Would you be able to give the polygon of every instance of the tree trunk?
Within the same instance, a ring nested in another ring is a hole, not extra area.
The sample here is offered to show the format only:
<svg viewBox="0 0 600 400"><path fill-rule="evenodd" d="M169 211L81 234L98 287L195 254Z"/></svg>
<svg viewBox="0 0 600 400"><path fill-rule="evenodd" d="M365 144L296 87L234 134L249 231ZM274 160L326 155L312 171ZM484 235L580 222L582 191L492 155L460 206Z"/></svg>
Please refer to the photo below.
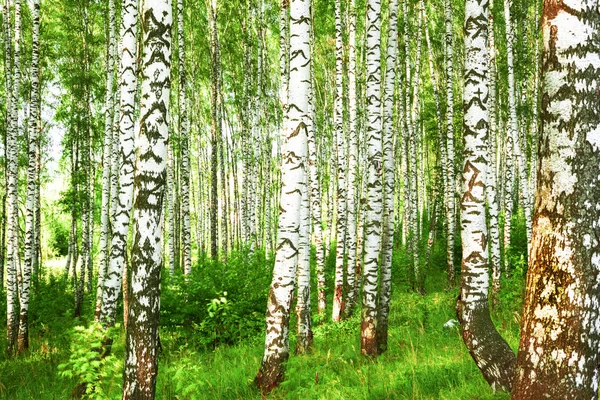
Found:
<svg viewBox="0 0 600 400"><path fill-rule="evenodd" d="M181 139L181 156L182 160L181 171L181 200L182 228L181 232L183 256L183 271L186 275L190 274L192 269L191 246L190 198L190 153L189 149L190 145L190 139L187 114L187 86L185 62L184 5L182 0L177 0L178 34L179 58L179 132Z"/></svg>
<svg viewBox="0 0 600 400"><path fill-rule="evenodd" d="M489 49L490 53L489 58L490 72L488 104L489 114L488 144L490 161L487 175L486 188L486 196L489 219L488 224L490 262L492 273L492 295L493 305L497 305L500 288L501 268L500 237L498 222L499 207L498 203L496 165L497 156L496 135L496 53L494 35L494 20L492 14L490 14L488 30L488 35Z"/></svg>
<svg viewBox="0 0 600 400"><path fill-rule="evenodd" d="M136 71L138 7L137 0L125 0L122 5L121 20L121 53L119 73L120 108L119 137L120 150L119 187L116 216L114 221L111 242L111 255L110 260L103 284L101 313L100 320L102 324L109 327L115 325L117 302L121 289L125 265L130 218L133 196L135 152L135 96L137 85L137 76Z"/></svg>
<svg viewBox="0 0 600 400"><path fill-rule="evenodd" d="M114 49L116 45L116 19L115 0L109 0L109 34L107 42L107 56L106 65L107 71L105 101L105 119L103 152L102 193L100 237L100 250L95 315L95 321L99 320L101 308L103 282L109 260L109 251L110 223L109 219L110 203L111 171L112 161L111 156L113 137L113 131L114 91Z"/></svg>
<svg viewBox="0 0 600 400"><path fill-rule="evenodd" d="M17 286L18 242L18 145L19 118L18 109L20 86L20 56L21 34L21 0L17 0L15 4L14 19L15 30L12 39L14 43L14 53L8 53L14 55L12 70L12 90L9 117L9 129L7 133L7 149L9 157L7 161L8 169L7 195L8 199L7 204L8 211L7 220L7 236L8 240L7 253L7 339L6 350L9 355L14 353L18 330L17 309L18 290ZM5 19L10 17L8 7L5 11ZM7 27L10 25L7 19Z"/></svg>
<svg viewBox="0 0 600 400"><path fill-rule="evenodd" d="M311 0L293 1L290 6L290 53L295 56L290 58L290 87L296 88L289 93L287 125L285 129L285 140L282 150L282 187L281 192L278 242L272 282L268 298L266 319L267 325L264 356L255 382L261 391L269 392L284 379L284 364L289 356L289 341L288 336L290 311L295 282L298 259L300 219L300 208L306 180L307 152L307 126L310 122L310 58Z"/></svg>
<svg viewBox="0 0 600 400"><path fill-rule="evenodd" d="M383 147L384 192L382 228L382 238L379 297L377 330L376 334L379 353L387 351L388 325L391 296L392 262L392 256L394 237L394 202L395 180L394 123L394 100L396 76L397 39L398 35L398 0L391 0L389 7L389 21L386 63L386 69L383 98L383 123L382 127Z"/></svg>
<svg viewBox="0 0 600 400"><path fill-rule="evenodd" d="M26 210L25 255L23 274L23 281L20 299L20 315L18 339L18 352L22 353L29 347L28 324L29 299L31 278L35 248L35 236L34 232L35 226L36 158L38 133L37 126L38 119L37 117L39 93L39 34L40 12L40 4L39 0L34 0L32 17L33 23L32 46L31 77L31 97L29 121L28 148L28 164Z"/></svg>
<svg viewBox="0 0 600 400"><path fill-rule="evenodd" d="M525 217L528 249L530 247L531 239L531 207L529 199L529 186L527 180L527 170L526 159L522 150L523 148L520 143L517 111L513 48L514 36L512 25L510 9L510 4L511 0L504 0L504 10L507 45L508 84L509 115L509 130L513 141L514 155L519 167L519 188L523 198L523 206ZM506 246L511 244L505 242ZM510 222L507 226L510 228Z"/></svg>
<svg viewBox="0 0 600 400"><path fill-rule="evenodd" d="M377 296L378 268L382 235L383 198L382 175L382 132L381 109L381 69L380 54L381 0L367 0L367 22L366 26L367 38L366 48L367 54L366 58L367 106L366 112L367 118L367 147L368 151L367 172L368 179L367 184L368 200L366 207L365 226L366 230L365 257L363 276L362 318L361 327L361 353L370 356L378 355L378 348L376 335L378 318Z"/></svg>
<svg viewBox="0 0 600 400"><path fill-rule="evenodd" d="M218 157L219 139L221 135L221 123L218 118L219 100L220 53L219 52L219 44L217 24L217 9L216 0L211 0L211 66L212 64L211 73L211 200L210 204L211 236L211 257L216 260L218 257L218 163Z"/></svg>
<svg viewBox="0 0 600 400"><path fill-rule="evenodd" d="M345 268L344 267L346 238L346 224L347 220L346 205L347 196L346 195L346 159L345 142L346 136L344 131L343 114L344 107L343 100L344 96L343 89L343 42L342 31L341 0L336 0L335 16L336 34L336 74L335 76L336 86L334 112L334 121L336 161L337 190L336 249L335 279L334 288L332 314L332 320L336 322L340 322L344 309L344 302L343 293Z"/></svg>
<svg viewBox="0 0 600 400"><path fill-rule="evenodd" d="M172 9L170 0L145 0L141 6L143 47L141 73L140 129L136 144L138 155L136 174L134 180L135 215L132 257L128 324L127 328L123 391L123 399L153 399L155 395L156 378L158 370L157 355L160 300L160 279L163 262L161 217L164 199L168 134L168 117L170 86L170 70Z"/></svg>
<svg viewBox="0 0 600 400"><path fill-rule="evenodd" d="M357 246L358 237L357 230L357 213L358 179L357 175L358 161L358 141L357 94L356 29L356 0L350 0L348 8L349 16L348 39L348 95L349 137L348 170L347 213L347 260L346 275L347 289L345 307L345 312L347 316L351 315L357 299L356 282Z"/></svg>
<svg viewBox="0 0 600 400"><path fill-rule="evenodd" d="M480 3L476 0L467 0L465 15L465 68L463 101L464 115L464 156L461 205L461 232L463 252L462 263L461 292L457 304L457 314L461 324L463 338L470 353L485 378L494 390L510 390L514 371L515 356L510 347L498 333L490 317L488 297L489 287L485 199L486 174L488 169L489 155L487 149L487 141L489 122L489 111L487 107L489 64L487 42L488 14L488 2Z"/></svg>
<svg viewBox="0 0 600 400"><path fill-rule="evenodd" d="M446 116L446 125L447 129L446 138L447 154L448 158L446 176L447 183L446 202L447 244L447 274L448 286L453 288L456 283L454 259L455 231L456 219L456 183L455 170L454 147L454 81L453 58L453 23L452 4L451 0L445 0L445 53L446 75L446 101L447 105Z"/></svg>
<svg viewBox="0 0 600 400"><path fill-rule="evenodd" d="M597 172L600 161L600 109L596 80L600 73L600 46L597 40L597 33L600 28L597 15L598 5L596 1L586 0L578 4L577 14L566 4L545 4L543 19L543 103L541 113L542 130L539 145L539 163L535 212L520 344L512 399L550 398L555 399L598 399L598 348L600 344L598 300L600 293L600 255L599 248L600 226L600 180Z"/></svg>

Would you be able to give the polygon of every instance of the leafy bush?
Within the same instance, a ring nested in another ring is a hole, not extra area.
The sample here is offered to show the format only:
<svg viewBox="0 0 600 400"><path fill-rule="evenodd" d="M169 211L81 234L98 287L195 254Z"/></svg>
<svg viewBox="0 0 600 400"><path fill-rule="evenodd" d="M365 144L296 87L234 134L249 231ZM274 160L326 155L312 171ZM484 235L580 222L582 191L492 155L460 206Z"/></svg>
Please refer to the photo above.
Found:
<svg viewBox="0 0 600 400"><path fill-rule="evenodd" d="M72 339L69 360L65 363L58 365L61 377L70 378L77 377L80 383L76 391L88 398L105 398L109 396L104 389L107 383L120 381L122 369L122 359L113 353L110 346L118 334L119 326L105 331L99 324L93 323L89 327L77 326L71 330Z"/></svg>
<svg viewBox="0 0 600 400"><path fill-rule="evenodd" d="M161 298L161 326L172 329L177 327L192 328L190 338L203 346L215 346L219 344L233 343L255 335L263 329L268 290L272 274L272 260L265 259L264 252L258 250L253 253L246 251L236 252L230 255L227 261L215 261L204 259L194 268L191 274L187 276L177 273L173 276L165 276Z"/></svg>
<svg viewBox="0 0 600 400"><path fill-rule="evenodd" d="M49 244L50 248L59 256L65 256L68 254L69 240L70 233L68 228L64 224L59 221L54 219L49 225L49 236L50 234Z"/></svg>

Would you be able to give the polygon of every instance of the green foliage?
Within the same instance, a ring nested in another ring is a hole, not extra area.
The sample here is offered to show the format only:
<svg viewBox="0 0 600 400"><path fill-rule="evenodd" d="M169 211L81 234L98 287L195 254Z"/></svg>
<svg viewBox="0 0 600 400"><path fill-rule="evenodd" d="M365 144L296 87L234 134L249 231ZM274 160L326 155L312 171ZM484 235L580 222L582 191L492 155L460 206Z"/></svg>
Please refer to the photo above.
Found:
<svg viewBox="0 0 600 400"><path fill-rule="evenodd" d="M232 253L225 262L204 259L193 268L193 272L188 277L176 272L174 277L165 276L161 300L161 325L169 329L175 329L179 327L190 328L188 339L205 347L236 343L238 341L255 335L262 330L264 323L264 313L271 276L273 261L265 259L264 252L256 250L253 254L247 251Z"/></svg>
<svg viewBox="0 0 600 400"><path fill-rule="evenodd" d="M389 324L389 350L374 361L360 355L360 311L340 323L331 323L327 317L321 325L314 325L314 349L310 355L291 356L287 365L286 380L269 398L346 399L509 399L508 395L491 391L465 347L458 327L445 328L444 324L455 317L455 303L459 288L446 291L444 237L438 237L433 247L425 284L428 295L424 296L411 291L402 275L403 261L409 258L401 248L393 253L394 282ZM263 354L265 294L270 282L272 263L257 251L234 253L226 262L214 263L204 259L190 276L165 277L162 295L159 366L157 399L261 399L252 382ZM84 383L88 398L119 398L121 393L121 373L125 342L124 332L117 327L106 334L96 325L74 327L82 322L71 318L72 294L60 277L40 279L38 291L32 302L32 348L27 357L9 360L0 352L0 397L19 400L68 398L79 384ZM519 316L524 285L524 265L516 264L510 277L503 279L499 303L492 316L500 332L515 349L519 336ZM102 358L102 342L107 337L113 340L110 356ZM294 321L292 317L290 348L295 346ZM332 277L333 269L329 266L327 276ZM0 345L6 344L2 334ZM0 297L1 307L6 298Z"/></svg>
<svg viewBox="0 0 600 400"><path fill-rule="evenodd" d="M49 245L56 255L61 256L65 256L68 254L69 240L70 233L68 228L60 221L56 220L52 220L48 227L50 237L49 240Z"/></svg>
<svg viewBox="0 0 600 400"><path fill-rule="evenodd" d="M106 330L98 324L94 323L88 327L78 326L74 327L68 334L72 336L69 359L65 363L58 365L59 375L68 379L76 377L87 398L108 398L108 393L104 389L108 382L115 385L120 381L123 363L111 350L111 345L119 331L119 326Z"/></svg>

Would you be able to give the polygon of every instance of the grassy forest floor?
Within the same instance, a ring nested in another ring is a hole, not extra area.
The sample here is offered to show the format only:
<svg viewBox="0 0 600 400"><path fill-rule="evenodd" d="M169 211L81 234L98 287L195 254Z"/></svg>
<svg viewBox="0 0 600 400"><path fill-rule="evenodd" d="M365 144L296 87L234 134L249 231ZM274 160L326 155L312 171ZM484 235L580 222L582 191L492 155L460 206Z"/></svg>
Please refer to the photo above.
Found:
<svg viewBox="0 0 600 400"><path fill-rule="evenodd" d="M374 361L360 356L359 313L339 324L328 322L314 326L314 349L311 355L291 356L287 369L287 380L268 398L320 399L509 399L509 395L493 392L484 380L464 346L458 327L444 327L447 321L456 318L454 305L459 289L445 290L445 261L442 248L435 247L425 283L427 295L422 296L409 290L407 259L399 249L394 255L394 286L390 315L389 350ZM261 256L250 256L246 253L232 255L226 264L200 260L194 274L185 281L182 277L164 278L161 311L161 345L157 397L161 399L260 399L260 395L252 383L263 353L264 313L272 263ZM72 290L62 277L53 275L37 283L31 313L31 350L26 354L9 360L0 351L0 399L67 399L81 380L90 382L91 398L120 398L124 349L124 330L120 326L110 333L114 340L111 356L98 362L98 351L102 338L93 324L91 297L87 299L85 316L80 319L72 318ZM498 305L493 313L495 324L514 350L518 346L519 318L524 281L522 269L517 268L510 279L505 279ZM329 257L328 276L333 274L333 257ZM2 295L0 305L5 308L6 295ZM2 334L0 345L4 350L5 338ZM296 343L292 335L291 348Z"/></svg>

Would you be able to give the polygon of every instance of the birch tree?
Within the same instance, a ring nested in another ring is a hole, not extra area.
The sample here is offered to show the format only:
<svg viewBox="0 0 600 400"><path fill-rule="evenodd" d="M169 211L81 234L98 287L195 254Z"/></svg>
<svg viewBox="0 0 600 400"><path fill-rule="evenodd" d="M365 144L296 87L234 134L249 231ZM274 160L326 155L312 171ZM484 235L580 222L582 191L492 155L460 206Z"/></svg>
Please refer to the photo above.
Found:
<svg viewBox="0 0 600 400"><path fill-rule="evenodd" d="M509 115L509 134L511 135L514 152L514 160L517 162L519 170L519 188L522 193L523 200L523 206L525 217L526 228L528 247L531 240L531 206L529 200L529 187L527 179L527 168L526 161L519 138L519 129L518 125L516 92L513 49L514 35L512 24L510 8L511 0L504 0L504 11L506 32L508 76L508 93ZM505 230L510 228L510 218L505 223ZM510 242L505 242L505 246L510 246ZM507 157L512 156L507 154Z"/></svg>
<svg viewBox="0 0 600 400"><path fill-rule="evenodd" d="M335 151L336 155L337 199L336 254L336 261L334 291L332 314L332 320L336 322L340 322L344 309L344 300L343 296L344 276L345 247L346 243L346 224L347 220L346 205L347 200L346 193L346 160L345 147L346 137L344 129L344 123L343 114L344 106L343 101L344 97L343 86L343 46L341 0L336 0L335 16L336 36L335 44L336 48L335 94L334 113Z"/></svg>
<svg viewBox="0 0 600 400"><path fill-rule="evenodd" d="M39 56L40 0L34 0L32 12L33 27L32 40L31 83L31 95L28 140L28 166L27 183L25 249L25 254L20 301L20 312L18 342L18 351L21 353L29 347L29 329L28 319L30 286L35 248L35 215L36 173L36 165L38 134L37 124L38 120L39 84Z"/></svg>
<svg viewBox="0 0 600 400"><path fill-rule="evenodd" d="M99 245L100 249L96 300L95 319L98 320L101 308L103 280L109 262L110 244L110 224L109 226L110 208L111 166L111 152L113 144L113 121L114 99L114 58L116 43L116 19L115 0L109 0L109 18L108 22L109 26L107 42L106 75L105 110L105 120L103 148L102 195L100 227L100 241Z"/></svg>
<svg viewBox="0 0 600 400"><path fill-rule="evenodd" d="M454 85L453 80L454 76L453 63L453 25L452 0L445 0L445 51L446 77L446 125L447 129L446 136L447 156L448 158L446 176L447 181L446 206L447 234L447 271L448 285L452 287L455 283L454 248L454 243L456 216L455 194L456 188L454 147Z"/></svg>
<svg viewBox="0 0 600 400"><path fill-rule="evenodd" d="M307 160L307 126L310 122L309 96L310 90L310 60L311 0L293 0L290 5L290 87L287 110L287 125L284 129L284 142L282 146L282 184L280 202L279 232L273 277L268 297L266 319L267 324L264 355L255 382L261 391L269 392L284 379L284 364L289 356L289 318L294 289L298 258L302 190L305 190L305 179Z"/></svg>
<svg viewBox="0 0 600 400"><path fill-rule="evenodd" d="M107 326L111 326L115 324L118 295L121 289L123 275L126 271L125 264L127 249L127 241L133 197L135 153L135 115L135 96L137 85L137 40L138 4L137 0L125 0L122 5L121 20L121 52L119 74L120 107L119 138L120 150L119 189L116 216L113 226L111 245L111 255L110 260L103 284L100 321Z"/></svg>
<svg viewBox="0 0 600 400"><path fill-rule="evenodd" d="M486 177L489 160L487 141L489 122L489 111L487 107L489 71L488 46L487 38L489 5L489 1L467 0L466 4L464 29L465 37L465 68L463 100L464 116L464 136L463 140L464 156L462 180L461 215L462 261L461 290L457 305L457 312L462 328L463 339L471 355L487 381L494 390L510 390L512 381L515 359L514 353L496 330L490 317L488 297L489 287L485 198Z"/></svg>
<svg viewBox="0 0 600 400"><path fill-rule="evenodd" d="M389 7L389 21L386 63L386 69L383 98L383 122L382 126L383 150L384 190L382 230L382 240L378 315L377 332L377 341L380 353L387 350L388 324L392 282L392 255L394 239L394 198L395 182L394 125L394 100L396 76L397 39L398 35L397 23L398 19L398 0L391 0Z"/></svg>
<svg viewBox="0 0 600 400"><path fill-rule="evenodd" d="M600 45L596 37L600 27L598 16L598 2L589 0L575 0L557 4L546 3L543 15L543 98L536 202L523 319L513 394L512 399L553 398L598 399L598 348L600 340L600 320L598 299L600 294L600 178L597 171L600 160L600 105L598 101L597 82L600 71Z"/></svg>
<svg viewBox="0 0 600 400"><path fill-rule="evenodd" d="M382 131L381 108L381 69L380 56L381 0L367 0L366 48L366 91L367 107L366 111L367 123L366 129L368 157L367 164L367 196L368 200L366 205L365 226L366 233L363 278L362 314L361 333L361 353L372 357L378 354L378 347L376 334L378 318L377 298L378 294L377 286L379 277L378 271L382 233L383 195L382 178Z"/></svg>
<svg viewBox="0 0 600 400"><path fill-rule="evenodd" d="M141 66L140 129L136 144L138 157L134 182L134 238L132 252L129 310L126 340L126 351L123 378L123 399L154 399L158 365L157 361L160 299L160 279L163 262L162 245L162 205L164 196L168 135L170 80L172 10L170 0L145 0L141 6L143 48Z"/></svg>
<svg viewBox="0 0 600 400"><path fill-rule="evenodd" d="M186 275L190 274L192 269L191 248L190 195L190 142L187 112L187 98L185 56L184 8L183 0L177 0L178 36L179 59L179 132L181 139L181 204L182 224L183 270Z"/></svg>
<svg viewBox="0 0 600 400"><path fill-rule="evenodd" d="M360 234L357 230L358 180L357 174L358 166L358 137L357 98L357 60L356 47L357 43L356 24L357 15L356 6L356 0L350 0L348 8L349 15L348 38L348 119L349 130L348 173L347 210L347 264L346 275L347 289L345 305L345 311L346 315L351 315L356 302L357 292L355 289L356 283L356 274L358 258L357 251L358 238Z"/></svg>
<svg viewBox="0 0 600 400"><path fill-rule="evenodd" d="M6 350L9 355L14 352L18 331L17 305L18 295L17 281L18 269L18 153L17 137L20 124L18 111L19 107L20 78L21 19L21 0L16 0L14 8L14 34L5 36L12 39L13 43L9 54L13 54L12 69L12 88L9 117L10 121L7 134L7 162L8 166L7 177L7 243L7 315L7 337ZM5 11L6 25L10 27L9 7L7 2Z"/></svg>

